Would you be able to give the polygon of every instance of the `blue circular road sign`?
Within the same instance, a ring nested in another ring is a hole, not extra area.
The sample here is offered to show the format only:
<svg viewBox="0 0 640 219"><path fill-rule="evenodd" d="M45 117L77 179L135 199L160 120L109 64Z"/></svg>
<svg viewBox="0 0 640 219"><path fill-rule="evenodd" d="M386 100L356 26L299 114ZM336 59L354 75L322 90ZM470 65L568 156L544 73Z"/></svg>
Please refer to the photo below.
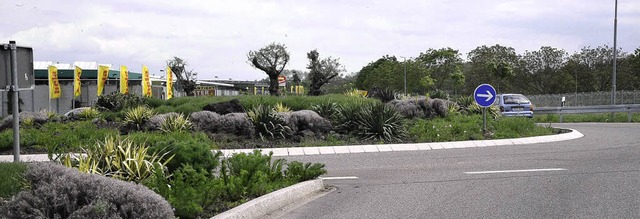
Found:
<svg viewBox="0 0 640 219"><path fill-rule="evenodd" d="M491 85L487 84L480 84L475 90L473 96L474 96L474 100L482 107L487 107L491 106L494 102L496 97L496 92L494 88Z"/></svg>

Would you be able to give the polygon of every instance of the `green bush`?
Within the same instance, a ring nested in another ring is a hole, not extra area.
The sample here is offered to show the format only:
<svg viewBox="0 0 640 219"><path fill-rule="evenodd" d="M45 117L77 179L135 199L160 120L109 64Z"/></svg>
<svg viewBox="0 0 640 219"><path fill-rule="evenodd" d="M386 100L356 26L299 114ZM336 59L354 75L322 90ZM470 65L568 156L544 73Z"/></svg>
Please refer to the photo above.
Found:
<svg viewBox="0 0 640 219"><path fill-rule="evenodd" d="M169 133L155 132L136 132L129 135L129 139L138 144L144 143L150 147L148 152L168 152L168 156L174 157L165 165L168 169L170 173L180 168L183 164L187 164L198 170L202 169L211 171L220 165L218 159L220 155L211 151L217 147L208 137L205 133L199 132L190 133L188 132L173 132Z"/></svg>
<svg viewBox="0 0 640 219"><path fill-rule="evenodd" d="M315 111L317 113L322 117L331 121L333 121L336 117L338 113L339 106L337 103L331 102L324 102L317 105L315 105L311 106L311 110Z"/></svg>
<svg viewBox="0 0 640 219"><path fill-rule="evenodd" d="M289 180L296 182L300 182L309 180L314 179L321 175L326 173L325 166L324 164L316 163L306 163L306 164L296 161L288 163L287 170L285 170L285 177Z"/></svg>
<svg viewBox="0 0 640 219"><path fill-rule="evenodd" d="M147 97L145 98L145 102L149 107L154 108L156 108L161 106L165 104L166 102L165 100L153 97Z"/></svg>
<svg viewBox="0 0 640 219"><path fill-rule="evenodd" d="M99 117L100 113L97 109L93 108L88 108L82 111L78 114L78 118L81 120L91 120Z"/></svg>
<svg viewBox="0 0 640 219"><path fill-rule="evenodd" d="M226 202L224 199L224 182L219 178L213 177L210 171L194 168L190 164L186 164L175 171L170 179L158 172L152 180L146 183L147 186L154 189L157 193L164 197L175 209L175 215L181 218L208 218L212 217L214 213L222 212L230 208L225 206ZM206 208L210 212L204 212Z"/></svg>
<svg viewBox="0 0 640 219"><path fill-rule="evenodd" d="M145 104L145 98L141 96L133 94L122 94L118 92L112 92L111 94L103 95L99 96L94 107L95 107L103 111L108 111L117 112L123 109L136 107Z"/></svg>
<svg viewBox="0 0 640 219"><path fill-rule="evenodd" d="M27 168L27 163L0 163L0 198L7 199L16 194L22 190L25 183L23 179L24 173Z"/></svg>

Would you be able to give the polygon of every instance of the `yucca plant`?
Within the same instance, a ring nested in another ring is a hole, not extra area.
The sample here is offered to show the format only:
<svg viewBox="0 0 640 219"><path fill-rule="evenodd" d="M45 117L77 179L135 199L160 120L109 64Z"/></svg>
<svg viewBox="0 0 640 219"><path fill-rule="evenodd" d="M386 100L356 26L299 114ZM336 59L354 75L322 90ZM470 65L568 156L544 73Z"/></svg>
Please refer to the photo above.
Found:
<svg viewBox="0 0 640 219"><path fill-rule="evenodd" d="M99 112L97 109L93 108L88 108L82 111L78 114L78 117L83 120L90 120L98 117L99 116Z"/></svg>
<svg viewBox="0 0 640 219"><path fill-rule="evenodd" d="M161 125L160 130L164 132L183 132L191 129L193 125L192 124L183 114L180 114L176 115L171 115L166 117L164 121Z"/></svg>
<svg viewBox="0 0 640 219"><path fill-rule="evenodd" d="M289 112L291 111L290 107L288 107L284 105L280 102L279 102L275 104L274 109L277 112Z"/></svg>
<svg viewBox="0 0 640 219"><path fill-rule="evenodd" d="M404 120L403 116L397 112L394 108L388 105L380 103L375 103L373 104L366 104L359 112L355 113L354 123L357 128L355 134L365 140L380 140L392 142L395 141L399 141L406 137L406 131L403 124Z"/></svg>
<svg viewBox="0 0 640 219"><path fill-rule="evenodd" d="M173 157L165 157L169 154L156 152L148 155L148 147L144 144L136 144L128 138L122 139L109 136L102 142L98 142L94 145L82 149L84 154L79 154L67 153L62 157L61 162L64 166L77 168L81 172L97 174L126 181L141 182L151 176L156 171L162 171L166 169L165 166Z"/></svg>
<svg viewBox="0 0 640 219"><path fill-rule="evenodd" d="M337 103L333 102L324 102L319 104L311 106L311 110L315 111L319 115L324 118L326 119L333 120L337 116L338 112L340 106Z"/></svg>
<svg viewBox="0 0 640 219"><path fill-rule="evenodd" d="M276 111L272 108L268 106L260 104L247 112L248 116L254 125L258 135L263 141L267 138L278 138L285 139L291 135L292 131L290 127L288 127L286 123L282 117L278 115Z"/></svg>
<svg viewBox="0 0 640 219"><path fill-rule="evenodd" d="M125 113L125 117L124 121L127 126L136 130L141 130L144 125L149 119L155 115L154 110L143 105L127 110Z"/></svg>

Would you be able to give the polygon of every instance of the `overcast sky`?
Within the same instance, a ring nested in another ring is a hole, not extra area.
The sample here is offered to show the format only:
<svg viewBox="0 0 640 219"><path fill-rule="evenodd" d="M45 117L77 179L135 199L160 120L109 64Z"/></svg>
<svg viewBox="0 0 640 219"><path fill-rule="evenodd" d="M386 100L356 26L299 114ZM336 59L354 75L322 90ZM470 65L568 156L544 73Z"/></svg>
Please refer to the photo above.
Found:
<svg viewBox="0 0 640 219"><path fill-rule="evenodd" d="M305 70L307 63L306 53L316 48L322 57L332 56L339 59L349 73L358 71L365 65L385 55L414 57L430 48L437 49L447 47L458 49L465 59L468 52L479 46L499 44L514 47L518 53L539 49L542 45L560 48L572 53L586 46L613 45L614 0L483 0L433 1L429 0L395 1L286 0L280 1L258 0L204 0L192 1L112 0L104 1L32 0L3 0L0 4L1 15L0 44L14 39L19 45L33 47L35 61L53 61L70 64L75 61L89 61L127 66L131 72L140 72L142 63L148 65L152 73L159 74L168 59L177 56L186 60L202 80L217 76L222 79L251 80L266 78L266 74L251 67L247 62L246 53L274 42L285 43L292 59L286 69ZM618 46L628 53L640 47L640 0L618 0Z"/></svg>

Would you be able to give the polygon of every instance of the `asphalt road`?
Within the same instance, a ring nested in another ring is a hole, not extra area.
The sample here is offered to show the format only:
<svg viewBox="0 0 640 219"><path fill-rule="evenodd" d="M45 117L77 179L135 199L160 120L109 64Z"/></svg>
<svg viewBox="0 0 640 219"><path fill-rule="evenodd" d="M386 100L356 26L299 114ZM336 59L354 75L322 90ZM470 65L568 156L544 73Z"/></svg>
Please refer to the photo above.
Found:
<svg viewBox="0 0 640 219"><path fill-rule="evenodd" d="M308 202L275 213L272 217L283 218L640 218L640 124L631 124L559 124L554 126L572 128L581 131L585 136L579 139L561 142L525 145L421 151L302 156L287 157L288 160L325 163L329 172L326 177L358 177L354 179L329 179L324 182L336 189L311 198Z"/></svg>

